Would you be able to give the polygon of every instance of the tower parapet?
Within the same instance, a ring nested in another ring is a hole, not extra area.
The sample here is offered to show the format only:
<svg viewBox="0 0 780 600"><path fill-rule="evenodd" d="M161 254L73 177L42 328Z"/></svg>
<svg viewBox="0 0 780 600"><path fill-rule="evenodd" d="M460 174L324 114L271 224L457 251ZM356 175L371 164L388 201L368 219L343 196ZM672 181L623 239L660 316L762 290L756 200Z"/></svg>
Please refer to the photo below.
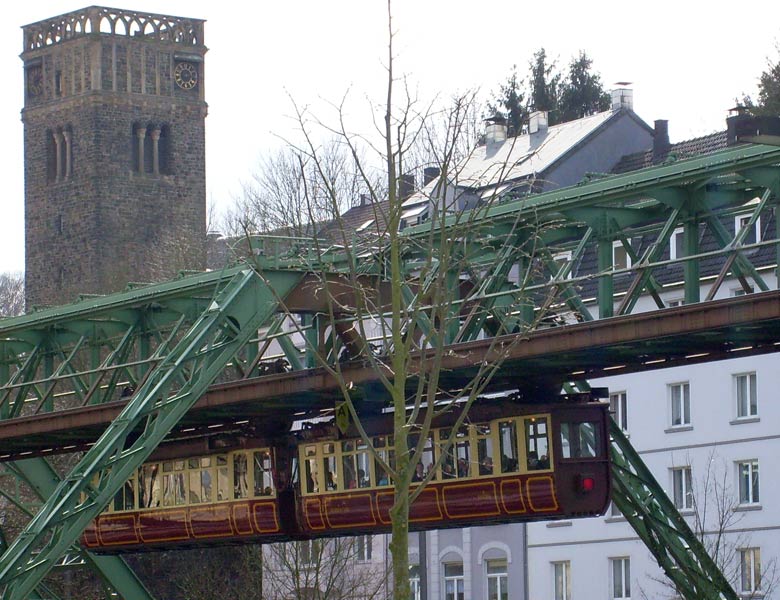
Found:
<svg viewBox="0 0 780 600"><path fill-rule="evenodd" d="M86 8L24 26L24 51L34 50L80 37L96 34L106 34L131 37L142 37L164 42L171 42L185 46L204 46L204 20L140 12L105 7L91 6Z"/></svg>

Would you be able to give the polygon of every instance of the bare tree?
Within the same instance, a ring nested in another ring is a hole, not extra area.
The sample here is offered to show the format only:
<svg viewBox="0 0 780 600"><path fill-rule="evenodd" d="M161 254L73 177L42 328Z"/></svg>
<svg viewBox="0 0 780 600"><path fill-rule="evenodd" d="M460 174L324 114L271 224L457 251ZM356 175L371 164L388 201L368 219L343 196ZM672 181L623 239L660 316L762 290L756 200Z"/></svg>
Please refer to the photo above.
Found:
<svg viewBox="0 0 780 600"><path fill-rule="evenodd" d="M337 139L331 139L317 147L318 163L314 163L309 155L289 146L274 154L263 157L257 170L252 177L252 181L244 184L242 196L237 199L225 216L223 226L225 234L232 237L243 236L247 233L270 232L292 236L313 236L318 234L322 226L330 222L349 208L354 200L367 192L356 165L362 158Z"/></svg>
<svg viewBox="0 0 780 600"><path fill-rule="evenodd" d="M713 450L707 456L703 475L692 482L690 502L690 525L695 535L733 588L739 592L741 598L760 598L771 599L780 579L776 557L761 556L750 535L743 527L746 513L740 510L739 496L732 486L733 474L730 464ZM677 591L667 578L651 578L667 589L669 598L679 598ZM646 591L642 590L642 597L649 598Z"/></svg>
<svg viewBox="0 0 780 600"><path fill-rule="evenodd" d="M410 594L408 548L409 508L448 456L474 402L487 388L509 349L499 335L526 331L545 311L514 315L514 309L482 302L486 293L493 289L510 299L522 290L538 262L533 259L540 230L532 213L519 215L497 235L484 215L499 198L500 185L512 168L508 165L485 165L485 173L461 173L470 145L464 140L474 116L469 94L459 97L450 108L440 111L417 101L406 86L396 99L397 80L393 70L393 26L388 3L388 44L386 98L381 107L384 118L377 126L381 133L378 142L352 132L346 121L345 101L336 105L330 125L293 102L302 141L292 149L299 162L312 168L298 170L295 191L311 220L325 194L333 219L328 237L312 236L307 249L293 256L319 277L308 295L319 300L317 344L310 342L312 336L301 336L316 359L337 381L356 435L362 437L374 460L395 484L391 518L392 587L395 600L407 600ZM361 422L361 407L353 401L351 385L337 356L361 360L375 372L392 411L394 459L375 449ZM340 211L342 194L329 174L330 163L317 139L334 135L353 158L361 189L367 190L377 219L358 239ZM490 330L493 342L478 359L467 380L459 381L456 389L444 384L448 345L462 341L466 331ZM437 163L439 177L408 199L401 190L406 169L422 146ZM429 444L435 419L449 412L453 423L450 438L440 443L435 460L420 483L412 480ZM258 271L262 273L268 253L263 238L251 240ZM486 276L487 266L478 259L487 253L513 269ZM410 214L426 217L426 225L415 230ZM303 335L302 321L288 311L290 319ZM367 161L358 159L362 147L369 148ZM412 255L419 257L411 269L405 259ZM376 171L383 173L383 184L376 185Z"/></svg>
<svg viewBox="0 0 780 600"><path fill-rule="evenodd" d="M16 316L23 313L25 308L24 295L24 274L19 272L0 273L0 317Z"/></svg>
<svg viewBox="0 0 780 600"><path fill-rule="evenodd" d="M357 598L368 600L378 600L383 597L386 581L383 565L370 561L373 536L320 540L311 540L269 545L264 548L263 581L264 597L270 600L350 600Z"/></svg>

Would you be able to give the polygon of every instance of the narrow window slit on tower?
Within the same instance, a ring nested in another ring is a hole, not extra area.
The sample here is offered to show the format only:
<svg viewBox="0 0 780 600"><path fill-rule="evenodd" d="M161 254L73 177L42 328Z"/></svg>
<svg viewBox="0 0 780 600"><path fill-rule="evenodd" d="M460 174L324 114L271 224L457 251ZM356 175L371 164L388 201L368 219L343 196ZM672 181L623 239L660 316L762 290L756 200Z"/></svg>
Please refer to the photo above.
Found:
<svg viewBox="0 0 780 600"><path fill-rule="evenodd" d="M168 126L150 123L144 125L134 124L133 147L132 151L133 161L133 170L138 173L157 176L168 173Z"/></svg>
<svg viewBox="0 0 780 600"><path fill-rule="evenodd" d="M49 166L49 179L55 182L70 180L72 173L71 149L72 137L70 126L65 126L49 132L50 138L53 142L50 147L48 162Z"/></svg>

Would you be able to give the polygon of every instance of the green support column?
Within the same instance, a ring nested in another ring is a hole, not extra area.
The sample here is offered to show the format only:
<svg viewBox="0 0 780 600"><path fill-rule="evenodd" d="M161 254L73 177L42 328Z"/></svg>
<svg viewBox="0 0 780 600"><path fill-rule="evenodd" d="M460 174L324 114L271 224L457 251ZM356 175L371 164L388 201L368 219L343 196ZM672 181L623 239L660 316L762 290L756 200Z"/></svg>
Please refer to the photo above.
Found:
<svg viewBox="0 0 780 600"><path fill-rule="evenodd" d="M151 344L150 335L145 331L146 327L144 323L144 330L142 332L138 341L138 360L143 361L147 359L151 356ZM136 381L142 382L150 365L147 364L139 364L136 370Z"/></svg>
<svg viewBox="0 0 780 600"><path fill-rule="evenodd" d="M159 356L155 367L116 419L55 490L41 509L0 559L0 583L3 587L3 600L24 600L66 551L76 542L86 526L97 517L117 492L186 413L242 347L278 309L278 298L284 298L300 280L301 274L286 272L266 273L262 279L250 268L237 273L213 298L206 309L173 348ZM137 438L133 435L142 423L142 432Z"/></svg>
<svg viewBox="0 0 780 600"><path fill-rule="evenodd" d="M459 317L460 311L459 294L457 294L460 284L459 273L450 270L446 275L446 286L450 293L454 292L458 295L453 294L449 299L449 301L445 308L439 314L440 318L445 319L446 324L444 331L445 337L444 344L452 344L457 338L460 327L460 321Z"/></svg>
<svg viewBox="0 0 780 600"><path fill-rule="evenodd" d="M700 276L699 263L698 259L691 259L684 262L684 300L685 304L693 304L700 302ZM696 256L699 252L699 226L697 218L685 222L684 229L684 243L686 256Z"/></svg>
<svg viewBox="0 0 780 600"><path fill-rule="evenodd" d="M54 370L54 364L52 351L49 347L44 355L43 366L43 378L50 378ZM41 408L41 412L51 412L54 408L54 403L53 399L50 395L44 402Z"/></svg>
<svg viewBox="0 0 780 600"><path fill-rule="evenodd" d="M3 355L0 358L0 385L4 385L10 380L10 370L9 365L6 361L5 348L2 348ZM8 403L4 402L0 402L0 419L5 419L9 417L10 409Z"/></svg>
<svg viewBox="0 0 780 600"><path fill-rule="evenodd" d="M614 420L610 419L612 470L612 500L649 550L665 573L685 600L739 600L737 595L718 567L627 439Z"/></svg>
<svg viewBox="0 0 780 600"><path fill-rule="evenodd" d="M155 600L152 595L121 557L96 555L84 550L80 551L87 565L101 577L126 600ZM39 497L43 501L53 494L60 482L60 478L51 466L43 458L34 458L13 462L11 470L18 474Z"/></svg>
<svg viewBox="0 0 780 600"><path fill-rule="evenodd" d="M519 327L521 331L526 330L534 321L534 316L535 308L532 294L525 291L521 291L519 299L519 305L517 309L519 313ZM520 258L517 264L521 278L529 267L529 260L526 258Z"/></svg>
<svg viewBox="0 0 780 600"><path fill-rule="evenodd" d="M599 273L598 294L599 318L605 318L613 316L614 306L614 296L613 277L612 273L613 267L613 248L612 239L598 239L598 269Z"/></svg>
<svg viewBox="0 0 780 600"><path fill-rule="evenodd" d="M305 341L305 358L304 363L306 368L308 369L317 367L317 353L319 350L319 320L317 315L303 314L301 318L301 324L304 329Z"/></svg>
<svg viewBox="0 0 780 600"><path fill-rule="evenodd" d="M780 195L775 196L775 202L773 206L775 229L775 238L780 239L780 216ZM775 271L776 285L777 289L780 289L780 244L775 246L775 265L776 263Z"/></svg>

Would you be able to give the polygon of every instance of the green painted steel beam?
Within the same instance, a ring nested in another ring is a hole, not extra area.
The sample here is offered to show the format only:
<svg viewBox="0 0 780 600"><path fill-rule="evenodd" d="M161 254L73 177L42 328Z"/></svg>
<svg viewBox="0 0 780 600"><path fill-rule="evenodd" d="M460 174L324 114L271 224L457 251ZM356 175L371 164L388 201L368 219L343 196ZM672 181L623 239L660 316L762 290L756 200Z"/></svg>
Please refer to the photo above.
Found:
<svg viewBox="0 0 780 600"><path fill-rule="evenodd" d="M0 581L4 600L23 600L36 587L58 559L76 542L84 528L100 513L122 486L205 391L241 346L257 335L257 331L278 309L278 300L285 297L301 278L301 274L288 272L266 273L262 278L251 269L244 268L216 293L209 307L172 348L159 356L159 361L121 413L65 479L61 481L42 508L0 559ZM130 436L143 423L143 432L136 440ZM186 373L186 383L179 388L177 384L182 373Z"/></svg>
<svg viewBox="0 0 780 600"><path fill-rule="evenodd" d="M82 556L87 566L103 579L114 590L118 591L122 597L128 600L155 600L153 596L121 557L96 555L79 547L75 551ZM54 493L61 480L58 475L45 459L39 458L34 458L17 461L6 465L32 489L43 502Z"/></svg>
<svg viewBox="0 0 780 600"><path fill-rule="evenodd" d="M610 419L612 470L612 500L652 554L666 575L685 600L739 600L737 595L718 567L637 453L614 420Z"/></svg>
<svg viewBox="0 0 780 600"><path fill-rule="evenodd" d="M62 327L63 323L114 317L117 311L122 312L136 306L144 306L150 303L159 305L179 299L188 303L199 294L210 298L216 288L228 281L246 266L240 265L221 271L214 271L116 293L103 297L93 298L66 305L43 309L24 315L0 320L0 341L13 338L13 334L31 331L42 331L48 326Z"/></svg>

